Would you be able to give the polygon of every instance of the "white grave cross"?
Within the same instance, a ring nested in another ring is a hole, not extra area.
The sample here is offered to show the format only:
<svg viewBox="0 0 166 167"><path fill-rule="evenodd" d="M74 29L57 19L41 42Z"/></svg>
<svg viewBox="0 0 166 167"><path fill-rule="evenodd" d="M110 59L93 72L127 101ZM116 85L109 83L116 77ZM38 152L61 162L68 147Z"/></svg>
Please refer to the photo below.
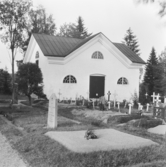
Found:
<svg viewBox="0 0 166 167"><path fill-rule="evenodd" d="M159 102L161 102L160 98L159 100L160 97L159 92L157 96L156 97L156 101L155 99L156 103L156 107L159 107Z"/></svg>
<svg viewBox="0 0 166 167"><path fill-rule="evenodd" d="M156 96L154 91L153 93L154 94L150 96L153 97L153 104L155 101L155 97L156 99L157 95Z"/></svg>
<svg viewBox="0 0 166 167"><path fill-rule="evenodd" d="M55 94L53 93L50 98L49 100L48 117L47 124L47 128L56 128L57 126L57 110L58 112L57 103L57 99Z"/></svg>

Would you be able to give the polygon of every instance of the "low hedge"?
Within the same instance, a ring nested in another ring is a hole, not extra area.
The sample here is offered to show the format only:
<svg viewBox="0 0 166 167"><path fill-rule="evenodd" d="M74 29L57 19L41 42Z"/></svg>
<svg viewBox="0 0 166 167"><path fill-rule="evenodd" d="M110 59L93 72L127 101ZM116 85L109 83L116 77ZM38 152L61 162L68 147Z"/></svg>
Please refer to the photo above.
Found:
<svg viewBox="0 0 166 167"><path fill-rule="evenodd" d="M155 127L159 125L162 125L162 120L158 119L149 119L149 120L145 118L141 118L143 119L138 120L133 123L133 126L138 127L146 128L146 129Z"/></svg>
<svg viewBox="0 0 166 167"><path fill-rule="evenodd" d="M117 123L126 123L131 120L135 119L139 119L144 118L149 119L145 116L142 116L138 114L136 114L132 115L122 116L117 119Z"/></svg>

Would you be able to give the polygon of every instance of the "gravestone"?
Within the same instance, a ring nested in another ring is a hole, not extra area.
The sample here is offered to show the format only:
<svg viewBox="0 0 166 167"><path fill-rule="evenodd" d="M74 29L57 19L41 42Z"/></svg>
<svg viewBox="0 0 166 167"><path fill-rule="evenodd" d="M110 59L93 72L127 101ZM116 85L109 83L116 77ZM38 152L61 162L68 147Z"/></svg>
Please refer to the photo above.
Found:
<svg viewBox="0 0 166 167"><path fill-rule="evenodd" d="M138 110L140 110L141 103L138 103Z"/></svg>
<svg viewBox="0 0 166 167"><path fill-rule="evenodd" d="M119 113L120 111L120 102L117 102Z"/></svg>
<svg viewBox="0 0 166 167"><path fill-rule="evenodd" d="M129 107L129 112L128 112L131 116L131 108L132 104L129 103L128 105Z"/></svg>
<svg viewBox="0 0 166 167"><path fill-rule="evenodd" d="M31 96L31 102L33 105L34 100L38 99L38 96L35 94L33 93L29 96Z"/></svg>
<svg viewBox="0 0 166 167"><path fill-rule="evenodd" d="M117 97L116 90L113 95L114 97L114 107L115 109L116 101L116 95Z"/></svg>
<svg viewBox="0 0 166 167"><path fill-rule="evenodd" d="M149 109L149 103L147 103L147 107L146 110L148 113Z"/></svg>
<svg viewBox="0 0 166 167"><path fill-rule="evenodd" d="M58 113L57 100L56 95L53 93L50 98L49 100L48 113L47 128L56 128L57 126L57 111Z"/></svg>

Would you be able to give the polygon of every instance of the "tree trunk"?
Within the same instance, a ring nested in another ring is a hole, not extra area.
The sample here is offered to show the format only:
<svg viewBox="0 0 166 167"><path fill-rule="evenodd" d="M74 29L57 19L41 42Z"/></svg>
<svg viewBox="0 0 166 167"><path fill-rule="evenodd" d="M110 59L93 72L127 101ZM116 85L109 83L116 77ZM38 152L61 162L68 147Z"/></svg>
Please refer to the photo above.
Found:
<svg viewBox="0 0 166 167"><path fill-rule="evenodd" d="M11 50L12 54L12 104L14 104L15 100L15 83L14 85L15 81L14 70L14 49Z"/></svg>
<svg viewBox="0 0 166 167"><path fill-rule="evenodd" d="M29 106L33 105L32 104L32 100L30 95L28 96L29 100Z"/></svg>

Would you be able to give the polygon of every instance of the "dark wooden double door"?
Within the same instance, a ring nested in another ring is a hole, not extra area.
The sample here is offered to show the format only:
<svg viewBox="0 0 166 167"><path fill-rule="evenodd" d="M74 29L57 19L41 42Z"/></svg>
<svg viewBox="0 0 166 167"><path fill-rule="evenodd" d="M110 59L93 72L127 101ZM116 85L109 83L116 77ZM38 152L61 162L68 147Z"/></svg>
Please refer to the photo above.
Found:
<svg viewBox="0 0 166 167"><path fill-rule="evenodd" d="M104 95L105 81L105 77L103 76L90 76L90 93L89 98L98 98Z"/></svg>

